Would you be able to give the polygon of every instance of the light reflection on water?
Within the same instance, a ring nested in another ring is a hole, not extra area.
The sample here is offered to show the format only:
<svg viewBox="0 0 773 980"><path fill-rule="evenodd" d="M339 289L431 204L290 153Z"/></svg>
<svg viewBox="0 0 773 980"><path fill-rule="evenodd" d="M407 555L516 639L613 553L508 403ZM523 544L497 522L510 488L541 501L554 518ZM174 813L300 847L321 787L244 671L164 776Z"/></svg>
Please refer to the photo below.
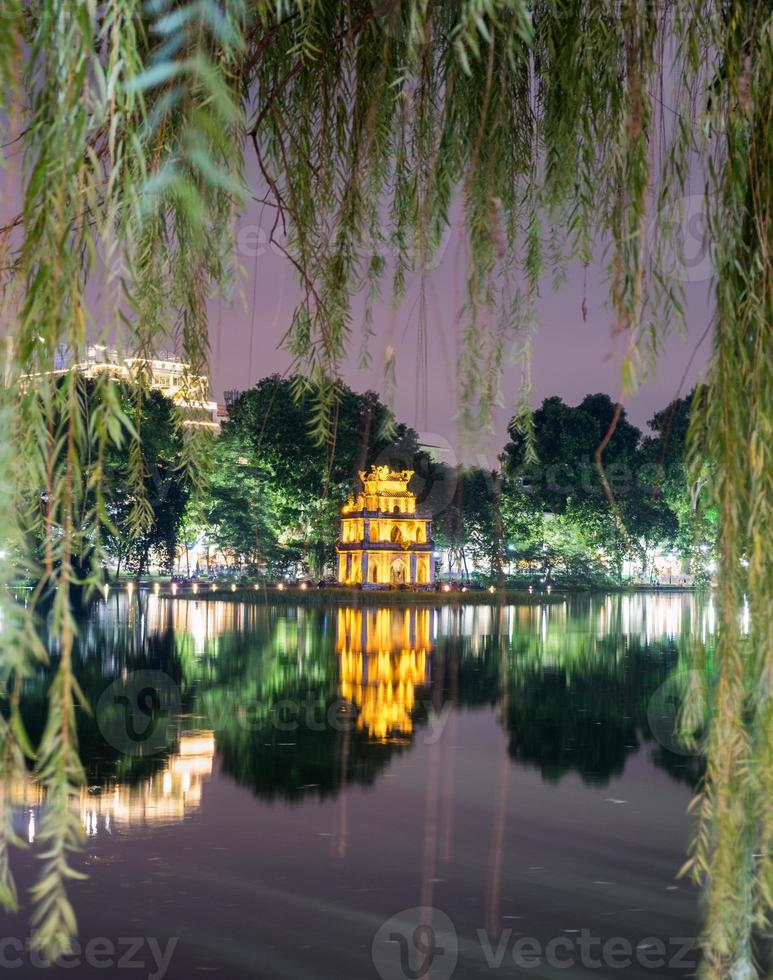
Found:
<svg viewBox="0 0 773 980"><path fill-rule="evenodd" d="M114 826L179 820L200 804L203 785L212 770L218 733L237 746L267 726L274 748L299 747L299 742L277 745L276 732L300 724L312 735L331 705L346 704L351 713L347 722L365 742L410 745L411 739L446 702L463 705L469 699L499 705L503 724L518 735L511 754L540 765L545 776L555 773L556 735L541 705L542 723L521 736L523 717L545 696L555 697L555 671L565 670L565 708L596 682L602 711L613 713L623 702L605 701L614 682L633 669L635 674L629 695L651 694L672 669L684 668L687 642L692 637L710 643L715 627L714 601L698 602L688 594L643 594L569 598L551 603L514 606L368 607L267 606L258 602L169 600L150 593L140 605L115 592L112 599L94 610L80 637L79 658L94 701L109 680L150 664L166 672L185 697L187 711L172 720L168 752L155 759L139 758L142 777L121 781L126 759L113 771L98 731L90 731L84 750L99 750L85 760L97 780L83 792L80 806L87 833L94 834L98 815L110 813ZM630 705L628 736L621 731L614 755L638 748L646 731ZM16 799L26 809L39 806L38 791L31 777L27 786L15 788ZM509 697L528 701L524 711L501 711ZM591 772L579 756L565 761L566 769ZM455 691L446 676L450 652L456 663ZM589 710L576 703L564 721L577 720ZM677 777L685 761L661 757ZM325 782L310 782L298 789L320 789ZM276 715L276 710L290 710L286 722ZM602 781L610 775L602 767L595 775Z"/></svg>
<svg viewBox="0 0 773 980"><path fill-rule="evenodd" d="M85 930L119 930L133 900L160 915L158 930L189 936L171 978L214 966L225 976L255 976L221 945L225 940L277 951L278 961L259 975L374 976L367 945L378 924L401 908L434 904L448 912L461 935L516 925L527 934L555 934L578 924L632 936L679 934L695 926L696 899L672 878L682 862L689 831L685 808L701 771L701 758L671 753L650 731L647 712L654 694L675 671L686 669L690 641L713 642L714 606L687 594L578 596L543 604L360 608L320 604L271 606L262 601L170 600L148 595L139 605L114 591L82 627L76 659L79 681L93 705L108 684L139 670L163 671L180 695L181 711L163 719L169 738L163 752L125 755L105 743L96 717L79 718L79 739L88 782L77 804L88 839L89 884L73 888ZM263 924L217 917L218 952L202 954L200 931L210 915L187 905L190 888L214 891L220 904L235 908L261 883L248 905ZM42 801L33 779L14 789L15 824L32 837ZM109 914L102 908L110 881L92 864L119 862L125 891ZM293 915L315 953L303 954L289 936L277 941L275 916ZM25 718L34 736L42 722L43 675L25 693ZM142 859L171 865L150 890ZM353 926L352 908L368 909L367 928ZM182 870L195 852L195 882ZM327 933L337 936L335 954L325 945ZM288 955L294 966L278 970Z"/></svg>

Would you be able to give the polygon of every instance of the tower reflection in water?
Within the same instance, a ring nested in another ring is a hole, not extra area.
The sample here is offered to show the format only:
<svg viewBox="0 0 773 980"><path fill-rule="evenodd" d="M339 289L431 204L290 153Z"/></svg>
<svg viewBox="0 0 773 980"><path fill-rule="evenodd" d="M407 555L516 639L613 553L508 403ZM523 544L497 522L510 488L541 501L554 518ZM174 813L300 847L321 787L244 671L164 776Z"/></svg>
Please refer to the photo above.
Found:
<svg viewBox="0 0 773 980"><path fill-rule="evenodd" d="M428 609L364 609L342 608L337 611L336 650L339 660L339 692L342 699L351 703L356 710L356 726L358 731L379 741L410 738L414 725L413 714L422 689L430 687L430 630L432 611Z"/></svg>
<svg viewBox="0 0 773 980"><path fill-rule="evenodd" d="M79 680L92 705L121 673L156 665L179 684L183 710L173 723L174 739L169 754L127 761L105 744L93 715L79 718L81 753L88 784L73 802L87 834L179 822L198 810L218 753L219 771L269 801L332 797L350 784L372 785L395 757L418 743L418 732L446 707L492 708L506 731L508 758L517 765L537 768L549 782L577 772L585 782L600 786L624 770L627 758L649 744L655 763L678 780L693 783L700 777L701 759L668 752L650 730L648 709L652 696L666 680L687 670L689 645L697 639L711 647L715 606L688 596L575 596L559 602L521 606L374 607L280 606L240 602L168 600L150 596L142 605L114 599L98 607L79 635L77 665ZM8 794L17 833L31 841L37 835L42 801L39 785L30 775ZM37 712L46 678L43 673L31 683L22 707L30 731L43 727ZM456 722L453 710L448 715L448 733ZM287 711L294 726L288 735Z"/></svg>

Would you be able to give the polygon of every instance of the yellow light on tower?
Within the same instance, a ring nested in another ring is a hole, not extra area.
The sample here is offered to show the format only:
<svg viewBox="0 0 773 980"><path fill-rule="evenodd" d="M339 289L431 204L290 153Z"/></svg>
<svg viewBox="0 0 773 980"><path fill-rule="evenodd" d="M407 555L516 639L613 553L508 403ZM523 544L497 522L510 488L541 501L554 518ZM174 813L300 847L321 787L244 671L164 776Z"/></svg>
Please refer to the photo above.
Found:
<svg viewBox="0 0 773 980"><path fill-rule="evenodd" d="M496 591L495 587L493 585L488 588L489 593L494 594Z"/></svg>
<svg viewBox="0 0 773 980"><path fill-rule="evenodd" d="M434 584L434 564L432 558L431 515L417 511L416 495L408 487L414 471L408 470L393 471L387 466L373 466L369 472L360 471L359 476L363 490L341 507L340 531L338 543L337 578L339 583L360 588L410 587L427 588ZM369 525L367 536L365 529Z"/></svg>
<svg viewBox="0 0 773 980"><path fill-rule="evenodd" d="M231 593L236 592L236 585L233 583L232 582L231 589Z"/></svg>
<svg viewBox="0 0 773 980"><path fill-rule="evenodd" d="M211 588L211 592L213 592L213 594L216 590L216 584L214 583L212 583Z"/></svg>
<svg viewBox="0 0 773 980"><path fill-rule="evenodd" d="M284 585L281 581L279 584L278 582L277 588L279 591L283 591L284 589Z"/></svg>

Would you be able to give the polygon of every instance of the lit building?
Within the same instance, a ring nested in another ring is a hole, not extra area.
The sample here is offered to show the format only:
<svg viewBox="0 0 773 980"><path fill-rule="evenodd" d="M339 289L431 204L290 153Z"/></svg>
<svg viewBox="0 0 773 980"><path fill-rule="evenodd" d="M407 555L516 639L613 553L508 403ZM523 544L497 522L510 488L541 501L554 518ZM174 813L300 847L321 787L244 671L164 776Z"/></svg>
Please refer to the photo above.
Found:
<svg viewBox="0 0 773 980"><path fill-rule="evenodd" d="M431 515L416 512L416 496L407 488L414 471L406 470L394 472L385 466L371 468L371 473L359 472L364 491L350 498L341 511L339 542L336 547L338 558L338 581L343 584L374 588L407 585L429 588L434 580L433 543L431 536Z"/></svg>
<svg viewBox="0 0 773 980"><path fill-rule="evenodd" d="M429 687L430 663L430 618L432 614L429 609L360 609L344 608L337 612L336 648L339 656L339 688L341 697L357 708L357 730L379 741L407 738L413 731L413 714L417 705L417 689Z"/></svg>
<svg viewBox="0 0 773 980"><path fill-rule="evenodd" d="M87 347L82 360L68 363L67 352L62 350L57 356L54 375L75 371L88 378L95 378L101 374L108 373L120 380L131 382L143 378L148 387L160 391L183 411L183 424L192 427L202 427L218 431L220 427L217 402L208 399L209 382L206 376L192 374L188 363L171 354L162 354L154 358L125 356L113 348L94 344Z"/></svg>

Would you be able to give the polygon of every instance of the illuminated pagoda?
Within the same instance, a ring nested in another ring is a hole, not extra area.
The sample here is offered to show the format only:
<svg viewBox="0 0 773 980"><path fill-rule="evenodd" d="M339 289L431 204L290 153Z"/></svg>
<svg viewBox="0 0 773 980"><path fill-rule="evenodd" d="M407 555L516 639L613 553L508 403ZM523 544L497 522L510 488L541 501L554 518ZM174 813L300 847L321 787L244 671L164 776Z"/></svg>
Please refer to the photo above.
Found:
<svg viewBox="0 0 773 980"><path fill-rule="evenodd" d="M361 585L365 588L383 588L404 586L430 587L434 580L433 544L431 536L431 515L416 512L416 496L407 488L414 471L392 471L386 466L374 466L369 473L359 471L364 490L355 498L351 496L342 509L340 537L337 545L339 582L348 585Z"/></svg>

